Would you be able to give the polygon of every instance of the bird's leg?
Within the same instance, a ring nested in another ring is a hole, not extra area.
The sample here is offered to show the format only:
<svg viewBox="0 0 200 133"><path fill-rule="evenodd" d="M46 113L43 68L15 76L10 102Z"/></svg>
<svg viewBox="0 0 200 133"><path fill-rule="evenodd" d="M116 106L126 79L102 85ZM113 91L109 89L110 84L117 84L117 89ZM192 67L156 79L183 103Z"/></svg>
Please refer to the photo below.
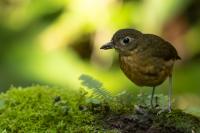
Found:
<svg viewBox="0 0 200 133"><path fill-rule="evenodd" d="M155 85L152 90L151 101L151 106L153 109L153 101L155 89Z"/></svg>
<svg viewBox="0 0 200 133"><path fill-rule="evenodd" d="M169 82L168 95L168 109L170 113L171 111L171 104L172 90L172 75L170 75L169 78Z"/></svg>

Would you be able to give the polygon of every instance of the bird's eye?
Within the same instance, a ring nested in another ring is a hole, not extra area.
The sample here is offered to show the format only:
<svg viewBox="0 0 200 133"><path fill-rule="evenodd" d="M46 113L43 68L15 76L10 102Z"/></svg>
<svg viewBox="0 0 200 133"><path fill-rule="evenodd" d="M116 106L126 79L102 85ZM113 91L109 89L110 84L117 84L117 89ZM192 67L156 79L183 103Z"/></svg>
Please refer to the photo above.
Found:
<svg viewBox="0 0 200 133"><path fill-rule="evenodd" d="M125 37L122 41L122 42L124 45L129 43L131 40L131 38L127 36L128 37Z"/></svg>

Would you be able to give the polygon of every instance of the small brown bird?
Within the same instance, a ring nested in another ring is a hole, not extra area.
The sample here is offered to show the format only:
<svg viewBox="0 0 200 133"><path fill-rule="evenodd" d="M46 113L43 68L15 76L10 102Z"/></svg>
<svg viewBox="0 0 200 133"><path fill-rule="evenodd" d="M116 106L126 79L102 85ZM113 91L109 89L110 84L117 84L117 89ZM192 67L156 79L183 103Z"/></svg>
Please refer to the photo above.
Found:
<svg viewBox="0 0 200 133"><path fill-rule="evenodd" d="M153 107L153 100L155 89L155 87L163 83L168 76L169 78L168 101L168 110L171 111L171 103L172 81L172 72L173 66L176 60L181 59L177 53L176 49L168 42L157 36L152 34L144 34L141 32L137 30L133 29L121 29L116 32L113 36L111 40L111 41L104 45L100 48L105 50L114 48L115 49L116 49L119 54L120 67L127 77L138 86L148 86L154 88L152 89L151 102L151 107Z"/></svg>

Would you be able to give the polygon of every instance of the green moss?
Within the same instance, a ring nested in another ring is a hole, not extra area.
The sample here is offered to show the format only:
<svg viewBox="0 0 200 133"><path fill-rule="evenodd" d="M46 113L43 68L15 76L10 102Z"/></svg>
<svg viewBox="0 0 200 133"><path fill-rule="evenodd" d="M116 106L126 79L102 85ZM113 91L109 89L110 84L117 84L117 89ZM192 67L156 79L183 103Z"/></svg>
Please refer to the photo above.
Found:
<svg viewBox="0 0 200 133"><path fill-rule="evenodd" d="M95 128L98 128L98 125L95 125L94 120L94 116L88 111L80 111L79 109L80 101L84 100L78 93L65 89L54 88L50 88L45 86L32 86L34 87L20 88L15 88L13 87L5 93L0 95L0 99L4 101L4 107L1 108L0 113L0 127L1 131L14 132L43 132L47 131L64 132L71 132L69 131L78 132L85 132L91 130L95 130Z"/></svg>
<svg viewBox="0 0 200 133"><path fill-rule="evenodd" d="M185 113L180 110L173 110L171 113L165 112L158 114L159 110L153 110L146 107L142 107L134 110L132 103L128 104L125 99L120 96L113 98L114 100L107 101L103 100L99 100L92 97L86 97L86 91L74 91L67 89L55 88L37 85L37 86L22 88L17 88L13 87L5 93L0 94L0 132L8 133L23 132L27 132L31 133L42 132L54 133L61 132L72 133L105 132L111 133L124 132L133 132L137 133L156 132L169 133L173 132L180 133L200 133L200 120L196 117Z"/></svg>
<svg viewBox="0 0 200 133"><path fill-rule="evenodd" d="M185 113L180 110L174 110L170 113L163 113L159 115L158 116L155 120L155 124L154 122L155 126L156 124L160 126L161 127L165 128L174 127L175 129L185 133L190 133L194 132L196 133L200 133L200 119L190 114Z"/></svg>

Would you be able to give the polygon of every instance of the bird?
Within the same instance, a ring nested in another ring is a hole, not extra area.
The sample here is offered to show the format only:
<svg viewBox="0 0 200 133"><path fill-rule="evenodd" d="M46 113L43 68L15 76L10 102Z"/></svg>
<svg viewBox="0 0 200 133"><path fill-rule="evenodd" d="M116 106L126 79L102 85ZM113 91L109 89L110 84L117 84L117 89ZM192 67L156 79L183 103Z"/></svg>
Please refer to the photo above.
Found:
<svg viewBox="0 0 200 133"><path fill-rule="evenodd" d="M172 77L173 67L176 61L181 59L177 52L175 48L171 43L156 35L143 33L135 29L128 28L126 29L121 29L115 32L111 40L107 43L101 46L100 49L106 50L110 49L114 49L118 52L119 56L119 60L120 68L129 79L138 86L142 87L143 86L152 87L152 90L150 104L153 109L153 103L155 88L160 85L168 78L169 82L168 93L168 111L171 112L171 108L172 86Z"/></svg>

